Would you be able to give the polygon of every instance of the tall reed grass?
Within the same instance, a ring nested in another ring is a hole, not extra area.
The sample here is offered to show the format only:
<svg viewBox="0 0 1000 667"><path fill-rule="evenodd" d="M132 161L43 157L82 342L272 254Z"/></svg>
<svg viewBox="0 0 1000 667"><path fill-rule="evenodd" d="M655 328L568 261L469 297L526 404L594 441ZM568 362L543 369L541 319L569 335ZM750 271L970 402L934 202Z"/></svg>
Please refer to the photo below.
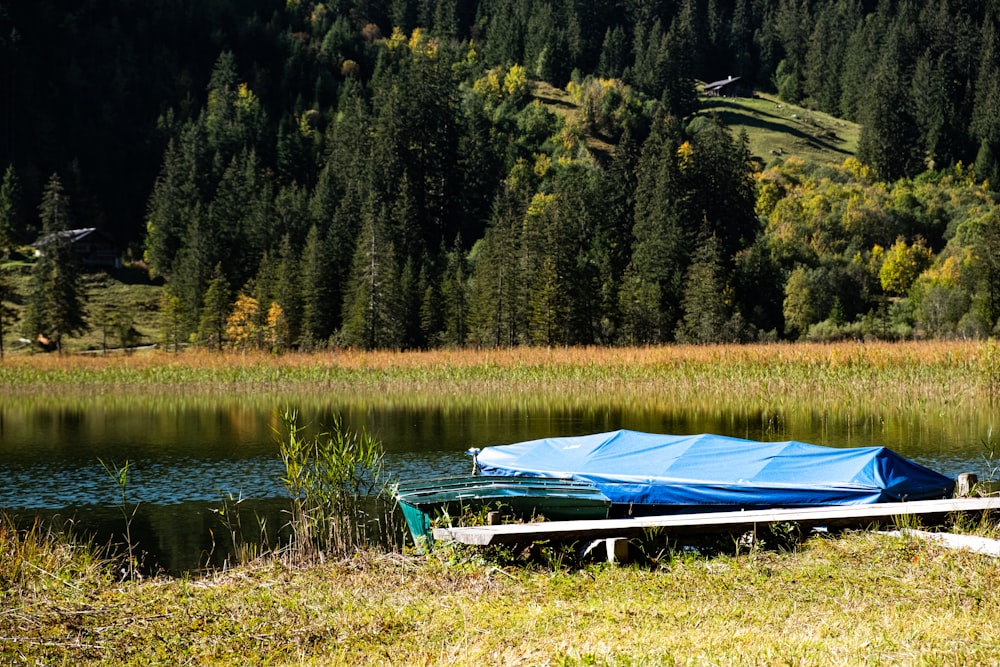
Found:
<svg viewBox="0 0 1000 667"><path fill-rule="evenodd" d="M74 535L72 524L68 523L61 531L37 519L25 528L9 515L3 513L0 517L0 600L9 595L28 596L45 592L55 586L79 590L81 586L109 581L113 570L114 561L89 539Z"/></svg>
<svg viewBox="0 0 1000 667"><path fill-rule="evenodd" d="M125 357L63 356L40 355L11 357L0 364L0 395L19 396L93 393L216 394L221 390L232 394L281 393L301 391L346 394L462 396L595 396L716 405L738 402L765 410L801 405L874 408L879 411L928 406L956 409L994 405L1000 396L1000 348L995 342L935 341L895 343L783 344L735 346L665 346L641 348L523 348L492 350L441 350L424 352L342 351L287 355L214 353L192 349L179 354L152 352Z"/></svg>
<svg viewBox="0 0 1000 667"><path fill-rule="evenodd" d="M381 442L364 431L358 433L344 428L339 418L335 416L331 431L306 438L295 411L286 411L282 417L283 431L280 443L280 455L284 464L285 474L281 481L291 497L290 526L292 534L290 548L292 557L297 560L323 560L329 556L345 556L357 551L390 541L387 516L378 510L387 496L390 482L384 471L384 453Z"/></svg>

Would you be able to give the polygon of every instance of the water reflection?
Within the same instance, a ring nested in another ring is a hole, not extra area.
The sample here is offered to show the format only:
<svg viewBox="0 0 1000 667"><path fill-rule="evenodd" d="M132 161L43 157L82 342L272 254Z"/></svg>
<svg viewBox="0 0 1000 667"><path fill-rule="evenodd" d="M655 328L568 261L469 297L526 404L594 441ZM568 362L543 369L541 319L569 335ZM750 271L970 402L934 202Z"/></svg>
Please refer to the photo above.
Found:
<svg viewBox="0 0 1000 667"><path fill-rule="evenodd" d="M981 442L994 422L990 408L958 410L944 406L867 413L860 406L747 408L735 397L730 405L672 405L663 400L639 402L620 397L578 396L556 399L539 395L468 396L458 392L454 395L427 394L326 396L264 393L232 396L187 396L3 397L0 415L0 509L73 517L102 535L116 532L118 490L98 461L130 465L127 492L129 503L138 503L143 547L157 564L173 570L196 567L220 548L211 537L222 532L213 510L226 498L244 498L273 525L281 524L284 504L277 440L283 410L294 410L313 431L324 431L337 413L347 428L369 431L384 442L389 473L401 478L463 473L472 468L465 449L558 435L575 435L621 428L679 434L708 432L760 440L799 440L837 447L882 445L951 476L968 471L986 474Z"/></svg>

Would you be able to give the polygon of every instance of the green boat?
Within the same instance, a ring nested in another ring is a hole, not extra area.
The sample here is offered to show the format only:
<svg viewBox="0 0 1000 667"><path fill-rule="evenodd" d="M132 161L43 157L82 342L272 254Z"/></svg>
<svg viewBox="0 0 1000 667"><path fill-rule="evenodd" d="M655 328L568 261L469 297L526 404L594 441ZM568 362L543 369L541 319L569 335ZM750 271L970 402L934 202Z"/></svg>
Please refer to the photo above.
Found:
<svg viewBox="0 0 1000 667"><path fill-rule="evenodd" d="M417 480L397 483L394 493L417 547L432 540L432 522L435 518L446 519L469 513L497 510L507 517L523 520L529 520L541 517L553 520L602 519L607 517L611 502L597 487L590 483L564 479L519 477L463 476Z"/></svg>

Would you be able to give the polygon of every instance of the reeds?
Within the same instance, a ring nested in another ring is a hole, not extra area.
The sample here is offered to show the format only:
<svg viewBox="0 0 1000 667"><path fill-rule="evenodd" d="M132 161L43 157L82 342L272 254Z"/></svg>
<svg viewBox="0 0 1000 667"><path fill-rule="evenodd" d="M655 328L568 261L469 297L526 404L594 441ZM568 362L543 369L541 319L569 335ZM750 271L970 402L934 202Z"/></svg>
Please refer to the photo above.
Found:
<svg viewBox="0 0 1000 667"><path fill-rule="evenodd" d="M36 519L27 526L19 526L16 519L3 513L0 517L0 590L23 597L45 592L53 587L61 587L79 590L81 585L90 585L108 580L113 570L113 560L107 557L102 550L87 539L79 539L74 535L71 523L67 523L63 530L58 530Z"/></svg>
<svg viewBox="0 0 1000 667"><path fill-rule="evenodd" d="M283 430L280 442L280 454L285 470L282 482L291 497L291 505L289 526L292 533L290 548L291 556L297 561L347 556L380 543L387 543L389 537L384 534L386 522L378 513L379 503L387 494L390 483L384 472L384 454L381 443L364 431L354 432L343 427L339 418L335 416L331 431L307 438L295 412L285 412L282 417Z"/></svg>
<svg viewBox="0 0 1000 667"><path fill-rule="evenodd" d="M262 353L228 354L191 350L178 354L154 352L122 357L65 356L41 355L13 357L0 364L0 394L25 396L44 386L46 395L103 392L208 394L223 390L232 394L276 393L321 391L383 395L418 394L448 400L471 396L483 397L516 396L629 398L633 403L665 401L708 406L739 404L764 411L802 405L841 409L856 406L875 413L926 405L959 410L994 405L1000 396L1000 349L995 342L936 341L896 343L782 344L735 346L665 346L642 348L522 348L491 350L441 350L424 352L340 351L276 356Z"/></svg>

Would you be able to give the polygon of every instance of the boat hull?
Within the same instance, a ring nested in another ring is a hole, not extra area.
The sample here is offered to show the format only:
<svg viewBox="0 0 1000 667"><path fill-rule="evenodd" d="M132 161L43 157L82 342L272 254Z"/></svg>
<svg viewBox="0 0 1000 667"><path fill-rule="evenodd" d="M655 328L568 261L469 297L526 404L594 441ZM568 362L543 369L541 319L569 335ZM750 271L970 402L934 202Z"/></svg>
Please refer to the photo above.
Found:
<svg viewBox="0 0 1000 667"><path fill-rule="evenodd" d="M612 502L591 483L562 479L518 477L473 477L450 477L399 483L395 490L395 497L417 546L432 539L432 524L436 519L448 523L461 517L496 510L506 517L518 520L547 519L551 520L600 519L607 517Z"/></svg>

